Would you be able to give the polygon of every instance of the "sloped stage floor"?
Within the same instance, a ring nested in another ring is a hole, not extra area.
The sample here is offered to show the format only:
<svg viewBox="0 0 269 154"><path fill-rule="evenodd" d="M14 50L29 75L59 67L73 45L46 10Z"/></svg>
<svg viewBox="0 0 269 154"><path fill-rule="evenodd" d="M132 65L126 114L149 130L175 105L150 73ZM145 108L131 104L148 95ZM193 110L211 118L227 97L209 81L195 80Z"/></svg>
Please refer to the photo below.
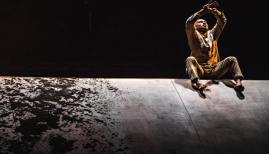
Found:
<svg viewBox="0 0 269 154"><path fill-rule="evenodd" d="M265 153L269 152L269 110L268 81L243 80L245 91L241 94L233 90L231 80L221 80L213 82L209 80L202 80L208 84L208 88L203 93L197 92L188 79L104 79L82 78L54 78L0 77L0 84L0 153L74 153L78 154L95 153L119 153L174 154L190 153L197 154L235 154L242 153L246 154Z"/></svg>

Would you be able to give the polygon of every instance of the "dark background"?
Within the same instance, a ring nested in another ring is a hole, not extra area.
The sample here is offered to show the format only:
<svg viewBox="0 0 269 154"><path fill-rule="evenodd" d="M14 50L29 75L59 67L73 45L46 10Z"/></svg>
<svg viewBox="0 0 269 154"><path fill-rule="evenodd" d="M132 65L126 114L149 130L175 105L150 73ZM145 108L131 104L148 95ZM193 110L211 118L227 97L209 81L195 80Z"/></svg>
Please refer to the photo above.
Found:
<svg viewBox="0 0 269 154"><path fill-rule="evenodd" d="M208 1L194 0L183 1L169 0L37 0L0 0L0 76L41 76L80 77L127 78L189 78L185 72L185 60L190 54L189 48L185 31L185 22L187 18L199 10ZM219 39L218 44L221 60L228 56L235 56L238 60L245 79L269 79L267 57L268 33L267 28L268 18L266 5L259 2L258 4L250 1L219 0L218 10L223 11L227 19L227 24ZM210 30L215 24L217 19L211 14L207 14L202 17L207 20ZM222 78L231 78L230 72Z"/></svg>

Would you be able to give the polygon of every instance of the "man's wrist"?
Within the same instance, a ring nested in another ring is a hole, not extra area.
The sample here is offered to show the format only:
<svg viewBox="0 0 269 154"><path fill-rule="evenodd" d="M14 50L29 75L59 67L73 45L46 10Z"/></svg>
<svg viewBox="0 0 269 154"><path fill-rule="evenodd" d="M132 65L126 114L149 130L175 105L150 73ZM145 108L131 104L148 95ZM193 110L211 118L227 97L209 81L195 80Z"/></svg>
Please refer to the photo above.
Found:
<svg viewBox="0 0 269 154"><path fill-rule="evenodd" d="M216 9L214 8L212 11L213 14L216 15L220 16L222 13Z"/></svg>

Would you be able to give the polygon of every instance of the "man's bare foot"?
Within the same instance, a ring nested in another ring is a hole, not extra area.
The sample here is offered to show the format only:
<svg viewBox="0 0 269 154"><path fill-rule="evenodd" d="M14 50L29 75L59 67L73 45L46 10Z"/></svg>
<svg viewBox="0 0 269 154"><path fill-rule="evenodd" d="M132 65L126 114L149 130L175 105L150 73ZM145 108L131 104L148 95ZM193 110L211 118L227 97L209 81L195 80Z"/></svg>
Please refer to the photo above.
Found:
<svg viewBox="0 0 269 154"><path fill-rule="evenodd" d="M242 92L243 90L244 92L244 86L242 84L240 79L237 79L236 81L236 85L234 87L235 90L238 90Z"/></svg>
<svg viewBox="0 0 269 154"><path fill-rule="evenodd" d="M207 87L206 84L203 83L199 80L197 80L196 85L197 85L199 90L202 90L206 88Z"/></svg>

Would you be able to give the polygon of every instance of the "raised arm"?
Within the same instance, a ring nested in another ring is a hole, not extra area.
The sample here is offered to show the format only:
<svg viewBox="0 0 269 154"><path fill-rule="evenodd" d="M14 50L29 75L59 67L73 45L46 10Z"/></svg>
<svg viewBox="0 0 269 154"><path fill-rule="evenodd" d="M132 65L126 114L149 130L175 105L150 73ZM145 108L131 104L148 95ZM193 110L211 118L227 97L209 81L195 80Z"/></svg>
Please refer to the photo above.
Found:
<svg viewBox="0 0 269 154"><path fill-rule="evenodd" d="M218 2L216 1L212 2L212 0L210 0L207 4L203 6L203 8L188 18L185 25L186 31L188 37L192 35L196 35L195 26L195 22L200 18L206 13L213 13L213 8L215 8L219 6Z"/></svg>
<svg viewBox="0 0 269 154"><path fill-rule="evenodd" d="M215 41L216 40L218 39L226 24L227 20L223 13L214 8L213 10L212 8L212 12L215 16L217 20L217 22L215 26L214 26L212 30L214 37Z"/></svg>
<svg viewBox="0 0 269 154"><path fill-rule="evenodd" d="M187 19L186 24L186 30L195 28L194 25L196 21L206 13L206 10L204 9L203 9L199 10L199 11L195 13Z"/></svg>
<svg viewBox="0 0 269 154"><path fill-rule="evenodd" d="M203 9L202 9L200 10L188 18L185 25L185 28L188 40L191 41L191 38L196 38L198 34L197 33L195 26L195 22L203 15L207 12Z"/></svg>

